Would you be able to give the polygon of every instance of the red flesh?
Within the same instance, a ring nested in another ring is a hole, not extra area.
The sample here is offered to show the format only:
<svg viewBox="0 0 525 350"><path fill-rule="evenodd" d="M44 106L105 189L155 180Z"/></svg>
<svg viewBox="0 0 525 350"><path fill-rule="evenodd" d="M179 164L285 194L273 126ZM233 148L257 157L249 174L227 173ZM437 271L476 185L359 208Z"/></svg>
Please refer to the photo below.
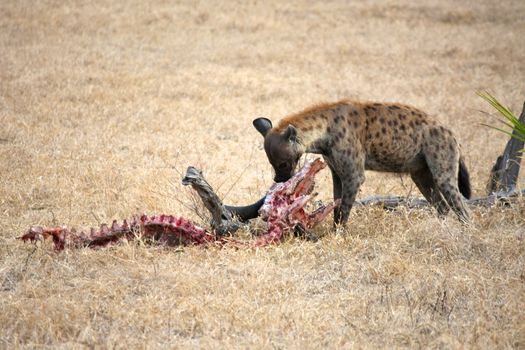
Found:
<svg viewBox="0 0 525 350"><path fill-rule="evenodd" d="M327 215L336 207L340 205L340 200L321 207L311 213L306 212L305 208L306 204L314 198L317 194L312 192L315 184L315 175L327 165L318 159L312 161L307 161L303 168L289 180L283 183L277 183L272 186L266 197L265 202L259 211L263 220L267 221L268 227L267 233L258 238L255 243L256 247L279 242L285 234L293 230L296 226L300 226L304 229L310 229L326 218Z"/></svg>

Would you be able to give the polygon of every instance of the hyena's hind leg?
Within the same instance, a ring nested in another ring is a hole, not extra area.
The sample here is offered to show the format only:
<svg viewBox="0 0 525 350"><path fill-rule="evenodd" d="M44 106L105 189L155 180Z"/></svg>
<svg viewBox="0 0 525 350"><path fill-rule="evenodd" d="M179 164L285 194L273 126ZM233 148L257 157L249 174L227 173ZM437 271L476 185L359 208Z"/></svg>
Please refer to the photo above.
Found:
<svg viewBox="0 0 525 350"><path fill-rule="evenodd" d="M458 217L462 222L466 223L470 222L470 218L468 212L464 203L461 195L456 184L449 181L439 181L438 187L447 202L450 206L455 212Z"/></svg>
<svg viewBox="0 0 525 350"><path fill-rule="evenodd" d="M440 217L443 217L447 215L450 209L448 205L444 200L436 186L432 177L432 175L428 167L426 165L425 167L416 171L410 173L412 179L420 191L428 202L436 208Z"/></svg>
<svg viewBox="0 0 525 350"><path fill-rule="evenodd" d="M441 139L436 143L427 148L425 155L426 161L436 188L439 190L444 199L453 210L462 222L467 223L470 221L469 215L458 187L458 176L460 155L458 146L456 141L451 134L445 133Z"/></svg>

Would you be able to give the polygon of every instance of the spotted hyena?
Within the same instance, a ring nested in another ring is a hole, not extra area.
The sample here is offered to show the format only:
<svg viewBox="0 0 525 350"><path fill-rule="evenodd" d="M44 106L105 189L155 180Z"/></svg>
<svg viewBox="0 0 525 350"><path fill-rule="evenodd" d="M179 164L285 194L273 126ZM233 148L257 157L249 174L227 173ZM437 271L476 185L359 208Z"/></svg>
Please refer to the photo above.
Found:
<svg viewBox="0 0 525 350"><path fill-rule="evenodd" d="M334 199L342 198L341 207L334 212L335 224L346 224L359 187L365 181L365 170L405 173L409 174L426 199L435 206L440 216L445 216L451 207L463 222L469 221L469 216L460 194L469 199L471 191L468 172L460 152L460 146L450 130L439 124L425 113L413 107L400 104L358 102L344 100L334 103L316 105L296 114L284 118L274 127L268 118L258 118L253 121L254 126L264 137L264 145L267 156L275 171L275 182L285 181L291 177L300 158L304 152L321 154L331 170L332 175Z"/></svg>

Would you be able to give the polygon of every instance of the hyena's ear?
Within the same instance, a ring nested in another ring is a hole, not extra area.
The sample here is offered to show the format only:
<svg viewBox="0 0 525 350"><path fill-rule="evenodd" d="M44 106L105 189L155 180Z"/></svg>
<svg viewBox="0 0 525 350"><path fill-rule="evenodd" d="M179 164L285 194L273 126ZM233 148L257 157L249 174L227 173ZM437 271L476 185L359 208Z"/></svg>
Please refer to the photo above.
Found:
<svg viewBox="0 0 525 350"><path fill-rule="evenodd" d="M269 119L265 118L258 118L254 120L253 119L253 124L257 131L263 135L261 136L266 136L267 132L272 128L272 123Z"/></svg>
<svg viewBox="0 0 525 350"><path fill-rule="evenodd" d="M293 125L289 124L283 135L284 138L289 141L297 141L297 132L296 128Z"/></svg>

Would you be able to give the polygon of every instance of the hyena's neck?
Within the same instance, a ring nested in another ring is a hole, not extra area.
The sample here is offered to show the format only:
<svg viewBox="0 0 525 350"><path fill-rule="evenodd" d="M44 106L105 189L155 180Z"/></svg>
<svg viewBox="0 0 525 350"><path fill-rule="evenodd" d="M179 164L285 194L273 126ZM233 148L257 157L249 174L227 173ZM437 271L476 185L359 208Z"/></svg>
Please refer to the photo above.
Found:
<svg viewBox="0 0 525 350"><path fill-rule="evenodd" d="M323 148L322 146L327 136L328 120L325 116L313 114L285 118L280 121L277 127L278 132L288 128L288 125L293 125L297 131L297 142L304 148L303 152L314 153L323 153Z"/></svg>
<svg viewBox="0 0 525 350"><path fill-rule="evenodd" d="M330 132L329 128L333 122L337 120L337 116L347 112L349 107L355 104L355 101L345 100L335 102L318 104L310 107L296 114L283 118L279 123L277 127L278 131L282 131L290 124L294 126L298 131L299 142L304 146L306 152L324 154L329 151L330 137Z"/></svg>

